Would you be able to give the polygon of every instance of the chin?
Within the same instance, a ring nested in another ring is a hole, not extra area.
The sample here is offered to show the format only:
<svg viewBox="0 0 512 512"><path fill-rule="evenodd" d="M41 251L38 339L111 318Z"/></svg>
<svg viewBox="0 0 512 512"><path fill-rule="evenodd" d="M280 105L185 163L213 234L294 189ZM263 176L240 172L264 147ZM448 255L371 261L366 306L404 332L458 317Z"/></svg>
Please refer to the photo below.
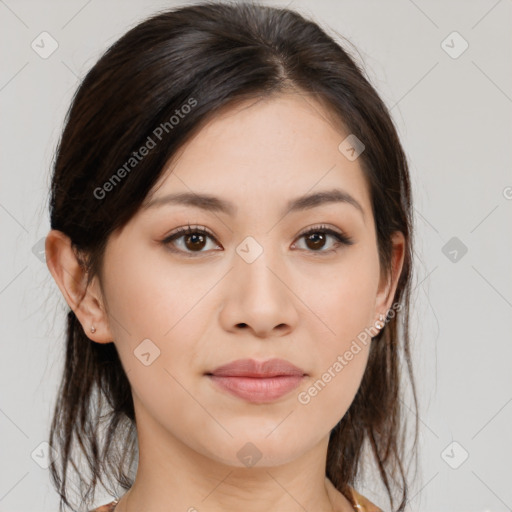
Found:
<svg viewBox="0 0 512 512"><path fill-rule="evenodd" d="M233 438L226 433L220 435L223 439L208 437L210 443L200 449L201 453L209 458L227 466L249 469L255 467L271 467L283 465L292 462L305 452L314 448L316 439L310 443L302 444L305 440L302 433L295 439L288 430L283 428L281 435L276 435L279 428L278 423L273 422L273 430L244 428L238 433L228 428ZM215 447L215 452L212 452L212 447Z"/></svg>

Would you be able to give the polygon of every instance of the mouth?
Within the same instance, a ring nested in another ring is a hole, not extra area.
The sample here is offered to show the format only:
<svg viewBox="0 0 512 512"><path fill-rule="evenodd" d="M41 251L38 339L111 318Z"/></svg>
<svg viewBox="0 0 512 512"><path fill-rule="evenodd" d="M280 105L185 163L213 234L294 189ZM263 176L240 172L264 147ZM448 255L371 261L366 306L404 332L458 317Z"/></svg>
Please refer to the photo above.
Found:
<svg viewBox="0 0 512 512"><path fill-rule="evenodd" d="M242 377L265 378L284 376L304 376L307 372L284 359L274 358L263 361L257 361L253 359L240 359L221 366L206 374L209 375L220 376L227 377Z"/></svg>
<svg viewBox="0 0 512 512"><path fill-rule="evenodd" d="M288 394L294 389L298 387L305 376L288 376L262 377L239 377L233 376L229 377L209 375L210 380L221 390L237 397L253 403L267 403L272 402Z"/></svg>
<svg viewBox="0 0 512 512"><path fill-rule="evenodd" d="M231 362L205 374L218 389L231 395L253 403L267 403L272 402L288 394L299 385L307 375L302 369L283 359L271 359L263 362L259 362L251 359L244 359Z"/></svg>

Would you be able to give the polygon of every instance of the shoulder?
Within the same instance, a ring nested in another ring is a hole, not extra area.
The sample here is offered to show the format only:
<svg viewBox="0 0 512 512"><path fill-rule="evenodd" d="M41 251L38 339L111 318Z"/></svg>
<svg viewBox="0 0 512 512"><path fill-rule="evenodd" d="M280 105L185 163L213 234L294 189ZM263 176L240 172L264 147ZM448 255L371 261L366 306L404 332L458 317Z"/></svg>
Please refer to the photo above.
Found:
<svg viewBox="0 0 512 512"><path fill-rule="evenodd" d="M352 495L353 504L355 508L358 512L383 512L383 510L375 505L362 495L357 492L353 487L348 487Z"/></svg>
<svg viewBox="0 0 512 512"><path fill-rule="evenodd" d="M88 512L113 512L118 502L119 501L115 500L111 502L98 507Z"/></svg>

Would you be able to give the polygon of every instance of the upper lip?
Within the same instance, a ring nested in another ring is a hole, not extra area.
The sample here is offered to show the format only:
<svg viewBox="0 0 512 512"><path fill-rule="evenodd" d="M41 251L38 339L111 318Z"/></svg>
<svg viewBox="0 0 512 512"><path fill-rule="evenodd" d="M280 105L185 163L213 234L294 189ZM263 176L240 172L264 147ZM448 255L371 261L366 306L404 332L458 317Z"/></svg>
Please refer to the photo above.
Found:
<svg viewBox="0 0 512 512"><path fill-rule="evenodd" d="M241 359L233 361L227 364L223 365L208 373L208 375L223 376L256 377L265 378L280 376L285 376L296 375L303 376L307 374L302 369L283 359L275 358L260 362L253 359Z"/></svg>

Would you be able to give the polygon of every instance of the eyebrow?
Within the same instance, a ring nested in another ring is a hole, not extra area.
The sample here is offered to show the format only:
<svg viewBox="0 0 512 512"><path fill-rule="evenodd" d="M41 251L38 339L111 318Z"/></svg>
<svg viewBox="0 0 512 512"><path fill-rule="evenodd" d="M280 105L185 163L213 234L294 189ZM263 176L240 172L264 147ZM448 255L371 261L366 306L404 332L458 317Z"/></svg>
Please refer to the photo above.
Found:
<svg viewBox="0 0 512 512"><path fill-rule="evenodd" d="M171 204L179 204L199 208L207 211L224 213L232 216L237 213L237 209L233 203L212 195L195 193L176 193L174 194L169 194L153 199L144 206L145 209L153 208ZM346 191L339 189L332 189L298 197L289 201L282 214L283 216L288 213L309 209L330 203L343 203L351 205L360 211L364 219L365 216L364 209L358 201Z"/></svg>

